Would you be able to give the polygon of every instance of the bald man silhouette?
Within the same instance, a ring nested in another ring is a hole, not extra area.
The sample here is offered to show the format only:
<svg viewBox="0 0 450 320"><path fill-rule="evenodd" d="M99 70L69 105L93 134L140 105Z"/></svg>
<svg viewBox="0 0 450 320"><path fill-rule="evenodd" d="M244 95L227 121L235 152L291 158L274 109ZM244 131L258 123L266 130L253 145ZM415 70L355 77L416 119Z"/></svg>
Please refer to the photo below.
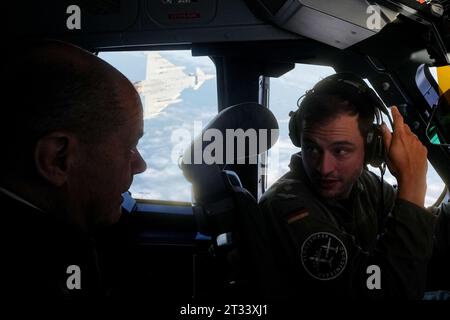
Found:
<svg viewBox="0 0 450 320"><path fill-rule="evenodd" d="M128 190L135 174L143 172L147 166L135 146L143 133L143 113L139 95L126 77L110 65L93 54L73 45L53 40L44 40L17 48L7 53L2 65L2 73L7 82L2 89L3 101L9 101L3 108L0 129L2 153L0 171L0 203L3 231L4 275L7 280L1 288L11 296L54 296L58 297L99 296L104 294L93 236L97 228L117 222L121 214L122 193Z"/></svg>

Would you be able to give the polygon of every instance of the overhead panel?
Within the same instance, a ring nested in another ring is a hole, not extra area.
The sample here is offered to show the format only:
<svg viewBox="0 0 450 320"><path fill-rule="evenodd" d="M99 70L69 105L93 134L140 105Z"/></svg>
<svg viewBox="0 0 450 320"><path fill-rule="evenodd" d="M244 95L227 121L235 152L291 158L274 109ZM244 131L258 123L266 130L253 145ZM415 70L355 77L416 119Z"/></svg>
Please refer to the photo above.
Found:
<svg viewBox="0 0 450 320"><path fill-rule="evenodd" d="M294 0L276 1L276 6L272 0L249 0L246 2L258 12L264 15L275 24L280 27L295 33L330 45L338 48L343 49L355 44L377 33L388 23L394 20L397 14L394 11L378 5L373 5L363 0L342 0L338 1L318 0Z"/></svg>
<svg viewBox="0 0 450 320"><path fill-rule="evenodd" d="M9 31L13 33L26 34L50 34L112 32L125 30L134 24L138 17L138 0L99 0L95 1L89 0L47 0L43 1L36 1L27 3L25 9L23 4L19 3L7 3L8 14L7 18ZM73 29L70 26L74 20L78 20Z"/></svg>
<svg viewBox="0 0 450 320"><path fill-rule="evenodd" d="M146 3L146 10L149 17L155 22L161 25L168 26L177 26L181 24L206 24L212 21L216 17L217 4L217 0L166 0L156 1L148 0Z"/></svg>

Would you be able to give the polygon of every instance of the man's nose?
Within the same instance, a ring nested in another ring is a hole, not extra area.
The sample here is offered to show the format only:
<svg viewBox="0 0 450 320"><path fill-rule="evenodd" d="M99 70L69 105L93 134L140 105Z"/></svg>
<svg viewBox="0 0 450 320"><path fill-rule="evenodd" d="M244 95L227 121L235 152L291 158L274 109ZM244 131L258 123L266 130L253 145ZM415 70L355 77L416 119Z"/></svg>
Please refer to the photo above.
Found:
<svg viewBox="0 0 450 320"><path fill-rule="evenodd" d="M134 155L133 164L132 162L133 168L132 166L133 172L133 174L138 174L143 172L147 169L147 165L145 161L139 151L136 148Z"/></svg>
<svg viewBox="0 0 450 320"><path fill-rule="evenodd" d="M323 152L320 161L318 169L321 175L324 176L325 176L333 172L335 168L335 159L332 154L331 154L327 152Z"/></svg>

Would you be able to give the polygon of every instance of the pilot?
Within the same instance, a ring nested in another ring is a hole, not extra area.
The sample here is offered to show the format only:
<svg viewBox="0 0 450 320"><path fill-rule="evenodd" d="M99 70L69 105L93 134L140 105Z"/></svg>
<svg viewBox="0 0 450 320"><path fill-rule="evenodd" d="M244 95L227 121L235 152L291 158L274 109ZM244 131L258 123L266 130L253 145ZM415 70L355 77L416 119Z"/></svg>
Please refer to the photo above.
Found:
<svg viewBox="0 0 450 320"><path fill-rule="evenodd" d="M274 294L276 298L343 299L378 299L395 298L422 299L425 288L427 265L432 253L432 234L435 217L423 207L426 189L427 151L405 122L396 107L392 107L393 122L393 134L384 123L379 128L373 124L379 103L363 80L352 74L338 73L320 81L305 95L296 112L291 116L290 135L294 144L301 147L301 152L293 155L290 164L290 171L282 177L262 196L260 203L263 213L269 222L279 273L283 278L280 292ZM373 153L374 134L379 136L380 150L385 152L389 169L396 178L398 185L397 191L366 168Z"/></svg>
<svg viewBox="0 0 450 320"><path fill-rule="evenodd" d="M106 294L100 271L94 236L98 229L116 223L121 215L122 194L128 190L135 174L143 172L147 166L136 147L143 132L143 111L139 96L130 81L116 69L91 53L73 45L53 40L41 40L28 45L11 48L2 62L2 77L9 80L2 85L3 106L0 129L2 151L0 182L0 199L2 222L2 291L13 297L94 297Z"/></svg>

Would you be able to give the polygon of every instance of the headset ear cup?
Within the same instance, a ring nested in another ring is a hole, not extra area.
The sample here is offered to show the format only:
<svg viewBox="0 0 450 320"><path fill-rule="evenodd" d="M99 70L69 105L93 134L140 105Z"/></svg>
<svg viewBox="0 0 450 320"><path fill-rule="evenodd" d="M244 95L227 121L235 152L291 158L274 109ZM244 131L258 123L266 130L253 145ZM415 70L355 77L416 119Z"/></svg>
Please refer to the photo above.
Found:
<svg viewBox="0 0 450 320"><path fill-rule="evenodd" d="M385 161L386 157L384 145L382 132L380 126L377 126L376 131L376 151L375 156L377 167L380 167Z"/></svg>
<svg viewBox="0 0 450 320"><path fill-rule="evenodd" d="M298 111L291 111L289 115L290 115L289 126L289 136L293 144L297 147L301 148L301 140L300 135L301 133L298 126L298 112L300 111L296 110Z"/></svg>
<svg viewBox="0 0 450 320"><path fill-rule="evenodd" d="M365 154L365 163L371 165L375 167L380 167L385 160L385 151L384 146L381 129L380 129L379 125L374 124L372 130L368 133Z"/></svg>
<svg viewBox="0 0 450 320"><path fill-rule="evenodd" d="M374 141L373 133L374 135L372 128L367 134L365 143L365 147L364 152L365 152L364 157L364 161L365 165L371 164L373 157L373 139Z"/></svg>

